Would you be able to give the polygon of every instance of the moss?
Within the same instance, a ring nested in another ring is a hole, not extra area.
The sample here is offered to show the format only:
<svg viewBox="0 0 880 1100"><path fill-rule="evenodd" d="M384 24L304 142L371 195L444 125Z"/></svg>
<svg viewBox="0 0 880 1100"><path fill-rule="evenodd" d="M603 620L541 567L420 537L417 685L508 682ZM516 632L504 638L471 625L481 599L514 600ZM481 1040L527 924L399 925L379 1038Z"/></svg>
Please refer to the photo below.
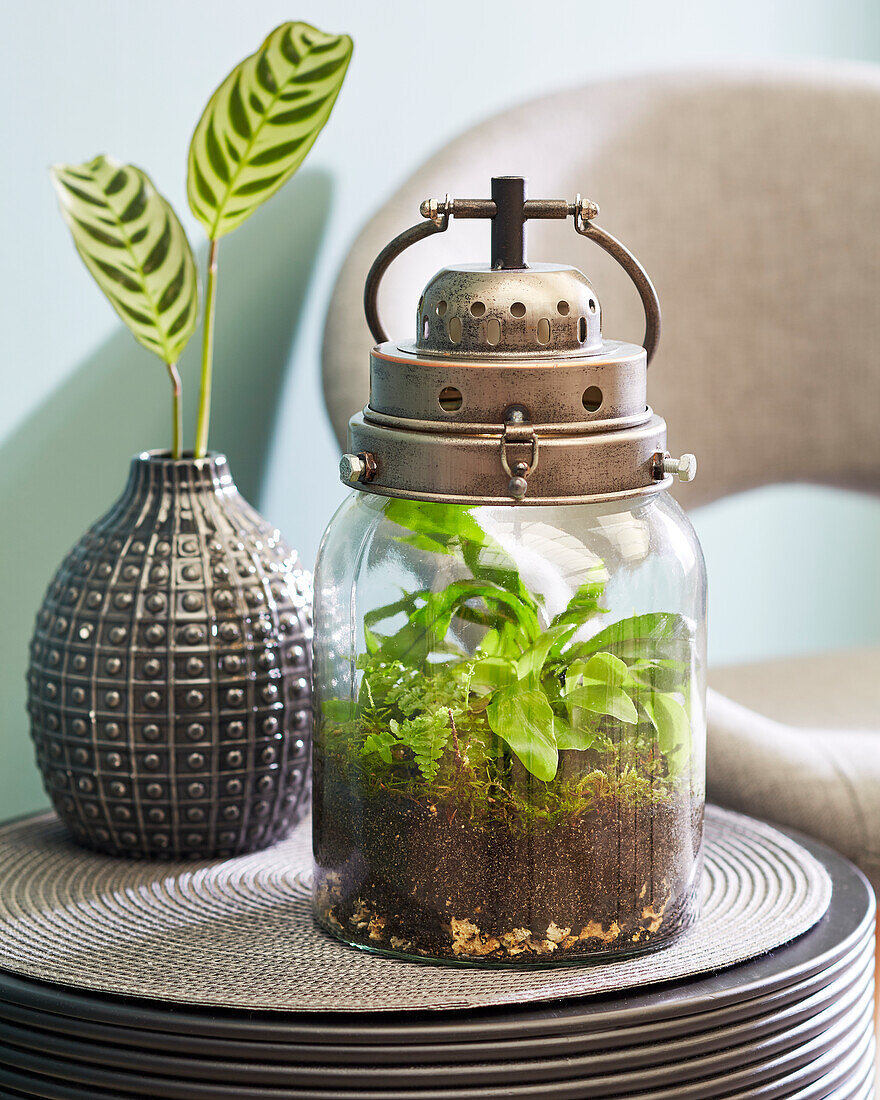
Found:
<svg viewBox="0 0 880 1100"><path fill-rule="evenodd" d="M315 738L322 765L323 782L343 786L354 801L368 801L378 797L421 802L443 816L459 814L470 820L505 822L517 829L548 828L600 810L625 809L666 803L690 787L686 777L668 777L664 757L647 751L641 756L628 745L622 751L613 742L611 730L604 749L561 751L557 776L549 783L533 778L516 758L504 752L482 715L475 715L473 723L458 730L458 751L453 745L440 757L435 775L428 782L417 765L413 751L400 744L392 748L390 761L362 750L367 739L388 730L369 718L342 725L323 723Z"/></svg>

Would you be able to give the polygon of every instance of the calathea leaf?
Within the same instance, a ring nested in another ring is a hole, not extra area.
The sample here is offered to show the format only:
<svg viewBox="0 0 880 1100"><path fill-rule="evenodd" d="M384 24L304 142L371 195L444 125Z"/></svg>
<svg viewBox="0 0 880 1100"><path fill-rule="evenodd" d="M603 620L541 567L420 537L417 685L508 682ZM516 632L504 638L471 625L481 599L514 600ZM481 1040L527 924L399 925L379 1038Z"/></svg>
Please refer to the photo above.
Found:
<svg viewBox="0 0 880 1100"><path fill-rule="evenodd" d="M328 35L303 22L287 22L274 30L257 51L234 68L211 97L193 135L189 151L188 192L190 207L213 241L235 229L293 176L327 121L345 77L353 47L348 35Z"/></svg>
<svg viewBox="0 0 880 1100"><path fill-rule="evenodd" d="M554 717L552 709L544 693L540 689L523 690L518 684L498 691L487 709L486 714L492 731L508 745L529 772L542 781L549 782L555 777L558 766L558 754L554 731Z"/></svg>
<svg viewBox="0 0 880 1100"><path fill-rule="evenodd" d="M138 342L169 364L177 362L196 325L198 316L198 297L196 268L186 234L168 202L158 193L146 173L133 166L121 164L102 155L82 165L54 165L50 174L65 218L80 256L106 296Z"/></svg>

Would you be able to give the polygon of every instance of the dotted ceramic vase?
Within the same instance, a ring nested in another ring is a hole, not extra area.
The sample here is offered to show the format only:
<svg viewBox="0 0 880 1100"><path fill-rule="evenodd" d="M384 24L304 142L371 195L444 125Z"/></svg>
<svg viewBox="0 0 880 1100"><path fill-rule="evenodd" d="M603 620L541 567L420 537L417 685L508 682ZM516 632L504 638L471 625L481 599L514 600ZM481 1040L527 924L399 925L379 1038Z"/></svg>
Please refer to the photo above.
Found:
<svg viewBox="0 0 880 1100"><path fill-rule="evenodd" d="M285 834L309 803L311 578L276 531L238 493L224 456L174 461L165 454L148 452L134 458L125 493L70 552L52 581L37 619L28 678L31 730L44 783L58 813L82 844L119 856L195 858L230 855L264 847Z"/></svg>

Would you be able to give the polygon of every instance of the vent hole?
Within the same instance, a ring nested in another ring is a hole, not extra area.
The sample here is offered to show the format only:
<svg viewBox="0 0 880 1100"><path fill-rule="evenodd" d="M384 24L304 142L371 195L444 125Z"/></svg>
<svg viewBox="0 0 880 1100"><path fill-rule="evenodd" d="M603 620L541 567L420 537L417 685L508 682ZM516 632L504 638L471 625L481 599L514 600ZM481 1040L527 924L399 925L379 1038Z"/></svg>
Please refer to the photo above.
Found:
<svg viewBox="0 0 880 1100"><path fill-rule="evenodd" d="M596 301L592 298L590 298L588 303L588 307L591 313L595 314L597 309L597 305Z"/></svg>
<svg viewBox="0 0 880 1100"><path fill-rule="evenodd" d="M601 389L596 386L590 386L583 392L582 402L585 409L589 412L595 412L601 407L603 400L603 395Z"/></svg>
<svg viewBox="0 0 880 1100"><path fill-rule="evenodd" d="M546 345L550 340L550 323L548 318L542 318L538 321L537 328L537 338L539 343Z"/></svg>
<svg viewBox="0 0 880 1100"><path fill-rule="evenodd" d="M513 302L510 307L510 311L511 315L517 318L520 318L524 316L526 312L526 306L521 302Z"/></svg>
<svg viewBox="0 0 880 1100"><path fill-rule="evenodd" d="M460 341L462 334L462 323L460 318L456 316L453 316L448 323L448 334L451 341L456 344Z"/></svg>
<svg viewBox="0 0 880 1100"><path fill-rule="evenodd" d="M490 318L487 322L487 340L490 345L497 345L501 339L501 325L499 320L495 318Z"/></svg>
<svg viewBox="0 0 880 1100"><path fill-rule="evenodd" d="M476 301L471 304L470 309L471 314L476 318L483 317L486 311L486 307L484 303L480 301Z"/></svg>
<svg viewBox="0 0 880 1100"><path fill-rule="evenodd" d="M440 300L437 304L436 309L437 315L442 318L446 314L448 307L448 303L444 300Z"/></svg>
<svg viewBox="0 0 880 1100"><path fill-rule="evenodd" d="M567 316L570 311L570 304L566 301L562 300L557 303L557 312L562 316Z"/></svg>
<svg viewBox="0 0 880 1100"><path fill-rule="evenodd" d="M578 323L578 340L582 343L586 340L587 334L587 322L585 317L580 317Z"/></svg>
<svg viewBox="0 0 880 1100"><path fill-rule="evenodd" d="M439 393L439 402L442 409L447 412L453 412L457 411L461 408L463 400L460 390L454 387L446 387Z"/></svg>

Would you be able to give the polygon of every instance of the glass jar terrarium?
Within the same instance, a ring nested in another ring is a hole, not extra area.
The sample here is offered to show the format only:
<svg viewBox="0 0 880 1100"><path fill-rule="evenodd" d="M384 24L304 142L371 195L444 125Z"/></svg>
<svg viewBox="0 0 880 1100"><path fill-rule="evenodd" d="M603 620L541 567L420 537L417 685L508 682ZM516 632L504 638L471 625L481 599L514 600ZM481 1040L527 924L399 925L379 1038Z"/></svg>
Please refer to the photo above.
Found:
<svg viewBox="0 0 880 1100"><path fill-rule="evenodd" d="M426 221L387 246L367 278L367 315L378 343L371 356L371 404L351 422L352 453L343 457L342 475L358 489L337 512L323 540L316 573L314 793L315 913L322 927L357 946L398 955L487 965L560 963L658 948L693 922L699 908L705 747L705 578L701 550L688 520L666 491L674 475L693 477L693 457L668 458L665 423L645 405L646 368L659 336L659 309L648 277L625 248L592 223L592 204L526 200L522 178L493 179L493 199L422 204ZM598 299L585 277L573 267L525 264L524 227L528 217L566 217L619 260L637 283L649 319L644 347L602 340ZM446 229L450 215L492 218L492 264L442 269L419 300L416 342L387 342L375 310L377 283L391 259L412 241Z"/></svg>

